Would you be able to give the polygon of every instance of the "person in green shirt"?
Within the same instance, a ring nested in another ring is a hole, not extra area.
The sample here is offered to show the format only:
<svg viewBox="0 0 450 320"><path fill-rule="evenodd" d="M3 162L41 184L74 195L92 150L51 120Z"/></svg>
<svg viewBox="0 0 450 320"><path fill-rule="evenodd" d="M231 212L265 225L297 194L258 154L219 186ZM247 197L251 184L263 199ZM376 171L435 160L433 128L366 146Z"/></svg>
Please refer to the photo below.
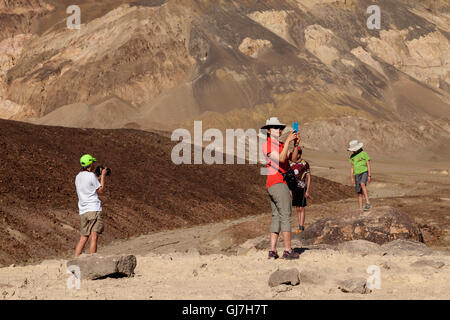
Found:
<svg viewBox="0 0 450 320"><path fill-rule="evenodd" d="M363 194L366 201L364 208L364 212L370 210L371 206L367 190L367 184L371 182L371 171L370 162L371 158L362 148L364 144L355 140L350 142L348 150L352 152L352 155L350 157L350 162L352 165L351 170L351 174L352 184L355 185L358 196L359 205L360 209L363 209Z"/></svg>

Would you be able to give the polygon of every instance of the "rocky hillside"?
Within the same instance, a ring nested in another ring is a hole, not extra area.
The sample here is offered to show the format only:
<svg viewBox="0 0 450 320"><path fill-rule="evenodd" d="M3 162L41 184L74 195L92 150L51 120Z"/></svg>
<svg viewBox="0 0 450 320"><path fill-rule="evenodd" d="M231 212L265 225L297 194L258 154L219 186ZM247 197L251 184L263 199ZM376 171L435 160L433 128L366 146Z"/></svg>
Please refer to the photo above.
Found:
<svg viewBox="0 0 450 320"><path fill-rule="evenodd" d="M450 107L450 5L447 1L391 0L376 1L381 10L381 30L369 30L367 26L369 0L286 0L240 1L182 0L134 0L78 1L81 11L81 30L71 30L66 27L67 8L74 1L31 0L25 1L1 0L0 8L0 117L46 124L80 127L112 128L129 127L147 130L192 126L192 119L204 119L204 127L229 128L257 128L271 115L277 115L286 123L298 118L305 127L306 144L320 148L342 148L353 136L365 140L383 152L426 145L432 150L447 144L450 134L448 123Z"/></svg>

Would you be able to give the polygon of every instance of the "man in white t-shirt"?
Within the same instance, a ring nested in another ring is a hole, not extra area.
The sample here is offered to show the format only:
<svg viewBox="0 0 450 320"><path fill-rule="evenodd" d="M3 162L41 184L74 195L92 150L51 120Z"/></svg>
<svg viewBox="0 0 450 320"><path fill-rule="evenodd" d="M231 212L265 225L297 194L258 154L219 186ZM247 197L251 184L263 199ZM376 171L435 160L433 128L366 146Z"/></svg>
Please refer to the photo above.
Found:
<svg viewBox="0 0 450 320"><path fill-rule="evenodd" d="M100 194L104 191L105 185L105 178L107 171L105 167L101 173L101 181L99 182L94 172L94 164L97 160L88 154L81 157L80 162L82 170L77 176L75 180L76 189L79 201L78 202L80 221L80 229L81 237L75 249L75 256L79 256L83 251L84 247L90 237L90 253L97 253L97 245L98 235L102 234L104 230L102 215L102 204L98 196Z"/></svg>

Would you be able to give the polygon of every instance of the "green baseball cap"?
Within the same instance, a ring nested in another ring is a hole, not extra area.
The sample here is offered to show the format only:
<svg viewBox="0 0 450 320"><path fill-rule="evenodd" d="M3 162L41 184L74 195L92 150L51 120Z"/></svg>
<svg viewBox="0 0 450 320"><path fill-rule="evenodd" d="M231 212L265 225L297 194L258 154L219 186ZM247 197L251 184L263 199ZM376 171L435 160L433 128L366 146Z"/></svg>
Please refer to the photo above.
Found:
<svg viewBox="0 0 450 320"><path fill-rule="evenodd" d="M96 159L91 156L92 155L87 154L85 155L83 155L80 159L80 163L82 167L86 167L90 166L93 162L96 162Z"/></svg>

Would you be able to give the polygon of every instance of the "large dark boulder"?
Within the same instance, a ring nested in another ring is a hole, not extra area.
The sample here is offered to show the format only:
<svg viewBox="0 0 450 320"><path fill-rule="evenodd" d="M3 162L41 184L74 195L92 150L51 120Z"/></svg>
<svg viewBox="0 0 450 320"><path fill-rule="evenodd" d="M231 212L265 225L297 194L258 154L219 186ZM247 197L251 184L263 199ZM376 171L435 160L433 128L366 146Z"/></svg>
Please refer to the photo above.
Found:
<svg viewBox="0 0 450 320"><path fill-rule="evenodd" d="M424 242L422 233L417 224L407 215L391 207L385 206L371 209L369 212L357 211L353 211L340 214L335 217L326 219L322 219L308 227L305 231L298 235L293 235L293 239L298 241L305 245L328 244L337 244L345 241L358 240L365 240L380 244L387 243L399 239L403 239Z"/></svg>

